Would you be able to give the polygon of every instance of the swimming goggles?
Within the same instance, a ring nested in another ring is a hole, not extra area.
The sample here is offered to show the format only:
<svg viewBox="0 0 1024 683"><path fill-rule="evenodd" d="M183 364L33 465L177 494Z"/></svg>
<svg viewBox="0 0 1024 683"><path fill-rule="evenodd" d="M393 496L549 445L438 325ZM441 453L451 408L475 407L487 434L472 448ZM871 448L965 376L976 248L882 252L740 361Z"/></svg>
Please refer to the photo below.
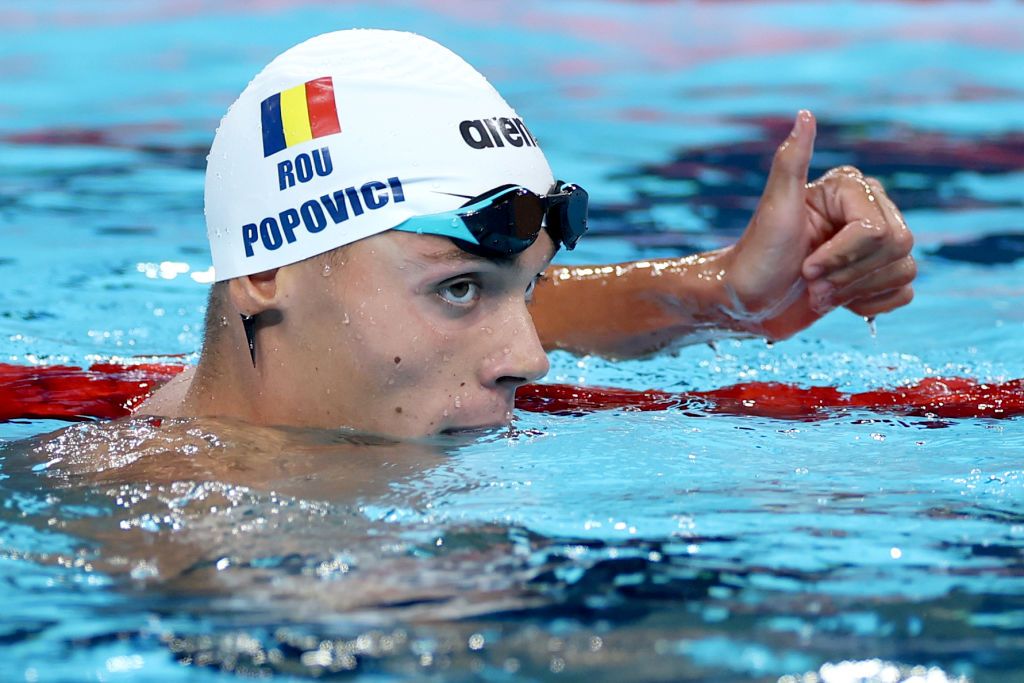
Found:
<svg viewBox="0 0 1024 683"><path fill-rule="evenodd" d="M588 193L579 186L558 181L550 194L541 196L521 186L509 185L496 188L469 200L466 205L452 211L410 218L392 229L400 231L449 237L462 249L483 256L511 256L521 253L535 242L542 228L546 228L556 246L560 244L571 251L587 229Z"/></svg>

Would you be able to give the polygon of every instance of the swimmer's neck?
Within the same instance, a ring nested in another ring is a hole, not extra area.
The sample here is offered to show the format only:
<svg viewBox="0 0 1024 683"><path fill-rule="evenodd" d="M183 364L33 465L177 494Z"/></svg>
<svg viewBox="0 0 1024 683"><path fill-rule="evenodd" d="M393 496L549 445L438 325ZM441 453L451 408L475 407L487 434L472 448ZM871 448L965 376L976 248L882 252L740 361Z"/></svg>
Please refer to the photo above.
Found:
<svg viewBox="0 0 1024 683"><path fill-rule="evenodd" d="M259 373L253 365L241 324L227 326L215 339L208 339L197 366L186 370L159 388L138 407L135 414L174 418L205 417L234 418L253 424L274 424L273 416L265 414L257 399L264 394Z"/></svg>

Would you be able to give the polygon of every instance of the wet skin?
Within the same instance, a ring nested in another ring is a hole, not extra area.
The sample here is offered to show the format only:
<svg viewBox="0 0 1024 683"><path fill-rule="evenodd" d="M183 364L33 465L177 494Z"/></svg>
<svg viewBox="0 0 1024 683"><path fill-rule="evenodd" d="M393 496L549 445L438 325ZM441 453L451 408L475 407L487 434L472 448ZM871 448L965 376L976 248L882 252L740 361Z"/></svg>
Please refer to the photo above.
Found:
<svg viewBox="0 0 1024 683"><path fill-rule="evenodd" d="M505 425L511 420L515 388L546 375L549 364L527 306L535 284L555 253L554 245L546 234L512 261L493 261L465 253L446 238L389 231L349 245L330 258L314 258L257 276L232 280L232 296L237 309L258 314L256 365L253 369L235 331L233 347L215 363L202 361L179 407L155 404L143 405L142 413L236 417L257 424L350 429L402 438Z"/></svg>
<svg viewBox="0 0 1024 683"><path fill-rule="evenodd" d="M270 340L269 363L274 368L276 355L294 362L279 362L282 372L272 380L283 403L302 406L301 412L285 412L286 423L313 426L354 425L365 431L405 437L462 429L500 426L510 421L516 387L544 376L550 366L526 305L534 284L553 256L554 247L546 235L512 262L495 262L462 252L446 238L390 232L355 243L342 252L345 260L336 266L312 262L294 270L294 284L282 303L284 315L279 344L290 344L293 352L274 351L275 341Z"/></svg>

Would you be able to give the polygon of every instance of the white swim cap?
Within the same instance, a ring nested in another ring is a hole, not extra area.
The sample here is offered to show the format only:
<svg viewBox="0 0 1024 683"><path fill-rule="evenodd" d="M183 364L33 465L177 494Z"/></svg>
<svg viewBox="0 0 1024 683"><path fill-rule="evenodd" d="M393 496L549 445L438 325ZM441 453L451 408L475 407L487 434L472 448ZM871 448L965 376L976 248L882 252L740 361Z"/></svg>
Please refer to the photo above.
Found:
<svg viewBox="0 0 1024 683"><path fill-rule="evenodd" d="M506 184L520 185L538 194L548 193L554 181L545 157L521 119L479 72L445 47L416 34L381 30L345 30L317 36L282 53L252 80L222 119L209 154L205 188L205 214L216 280L220 281L290 264L389 229L412 217L449 211L464 205L467 199Z"/></svg>

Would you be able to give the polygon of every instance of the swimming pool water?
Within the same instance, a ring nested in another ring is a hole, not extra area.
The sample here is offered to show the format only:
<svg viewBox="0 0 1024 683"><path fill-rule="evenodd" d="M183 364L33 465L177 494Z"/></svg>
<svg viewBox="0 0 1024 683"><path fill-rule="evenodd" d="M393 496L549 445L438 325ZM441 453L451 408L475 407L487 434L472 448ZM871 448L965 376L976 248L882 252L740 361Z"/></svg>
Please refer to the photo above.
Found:
<svg viewBox="0 0 1024 683"><path fill-rule="evenodd" d="M352 446L335 434L307 433L286 453L256 441L234 477L210 480L201 473L229 456L211 433L157 456L196 475L131 482L129 441L148 426L80 424L50 450L20 440L65 426L48 420L0 424L0 602L0 677L4 680L223 680L238 672L288 678L358 675L360 680L812 680L1024 680L1024 431L1019 420L940 420L848 411L815 422L671 412L562 416L521 413L513 433L423 447ZM727 243L744 229L772 154L796 109L811 108L821 121L813 172L849 162L884 180L916 235L920 272L915 303L878 321L876 336L852 314L838 313L788 342L730 341L626 363L554 353L548 381L637 388L708 389L751 379L864 390L944 374L995 381L1024 376L1021 328L1024 321L1024 5L1009 2L861 3L394 2L181 3L162 1L116 8L101 2L0 5L0 240L0 361L83 364L113 357L179 353L194 362L210 274L201 209L203 161L219 117L253 74L280 50L315 33L354 25L416 30L445 43L488 75L538 136L557 174L591 190L594 232L562 262L603 262L677 254ZM98 433L119 444L123 467L99 481L43 465L58 447L67 460L77 439ZM352 491L344 483L353 457L392 471L379 486Z"/></svg>

